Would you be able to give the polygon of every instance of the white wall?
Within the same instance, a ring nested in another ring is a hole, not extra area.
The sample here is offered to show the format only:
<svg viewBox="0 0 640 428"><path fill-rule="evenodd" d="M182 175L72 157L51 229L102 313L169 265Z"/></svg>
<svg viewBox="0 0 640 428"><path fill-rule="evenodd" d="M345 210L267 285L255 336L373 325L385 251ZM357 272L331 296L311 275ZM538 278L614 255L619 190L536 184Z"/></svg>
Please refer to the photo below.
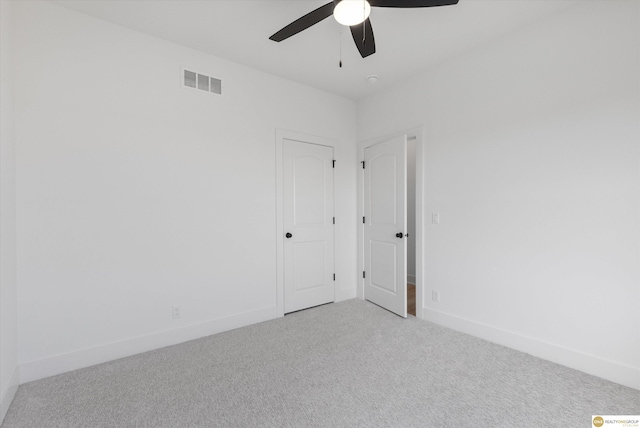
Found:
<svg viewBox="0 0 640 428"><path fill-rule="evenodd" d="M15 149L12 88L13 80L11 57L11 16L12 10L10 2L0 1L0 424L16 391L19 379L17 360L17 354L16 249L15 220L16 201L15 192Z"/></svg>
<svg viewBox="0 0 640 428"><path fill-rule="evenodd" d="M276 238L275 129L290 130L334 139L336 159L336 215L339 220L336 230L337 294L343 298L355 296L356 260L356 196L355 103L341 98L42 2L21 2L15 5L16 78L17 192L19 305L19 358L22 382L148 349L276 317ZM222 97L180 87L180 66L188 66L224 80ZM181 307L182 319L174 320L170 315L173 304Z"/></svg>
<svg viewBox="0 0 640 428"><path fill-rule="evenodd" d="M434 289L440 292L440 303L424 300L425 318L640 389L640 250L640 152L640 63L639 2L606 0L578 3L563 13L509 35L439 66L383 93L365 99L358 103L358 140L365 140L423 124L426 128L425 181L425 215L440 212L440 226L425 218L425 297Z"/></svg>

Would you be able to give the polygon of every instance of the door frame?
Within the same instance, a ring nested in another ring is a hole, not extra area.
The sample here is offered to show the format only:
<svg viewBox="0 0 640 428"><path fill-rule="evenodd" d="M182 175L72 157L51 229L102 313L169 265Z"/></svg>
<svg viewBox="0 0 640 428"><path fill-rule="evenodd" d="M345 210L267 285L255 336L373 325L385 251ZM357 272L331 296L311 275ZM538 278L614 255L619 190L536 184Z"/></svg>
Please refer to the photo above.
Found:
<svg viewBox="0 0 640 428"><path fill-rule="evenodd" d="M334 158L336 151L336 141L331 139L289 130L280 129L276 129L276 141L275 145L276 163L276 172L275 176L276 182L276 297L276 317L284 317L284 224L284 185L283 181L284 177L283 143L285 139L311 144L314 144L333 148ZM335 172L334 174L333 186L334 202L334 214L335 212ZM335 232L334 230L334 268L335 266Z"/></svg>
<svg viewBox="0 0 640 428"><path fill-rule="evenodd" d="M364 288L365 280L361 277L364 270L364 227L361 220L364 215L364 173L361 163L364 158L366 148L389 139L406 134L409 141L415 136L416 146L416 252L416 317L424 320L424 256L424 230L425 226L424 209L424 176L425 136L424 125L396 132L380 137L372 138L358 142L358 156L359 168L357 189L358 195L358 233L358 260L357 287L356 294L358 298L364 299Z"/></svg>

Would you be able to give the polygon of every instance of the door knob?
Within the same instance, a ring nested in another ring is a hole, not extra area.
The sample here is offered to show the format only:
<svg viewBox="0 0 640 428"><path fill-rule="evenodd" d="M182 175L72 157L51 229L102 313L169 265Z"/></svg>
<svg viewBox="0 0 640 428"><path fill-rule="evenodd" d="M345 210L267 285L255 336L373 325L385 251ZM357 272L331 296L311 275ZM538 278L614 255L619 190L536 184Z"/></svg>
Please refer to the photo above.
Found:
<svg viewBox="0 0 640 428"><path fill-rule="evenodd" d="M403 237L403 233L399 232L400 233L396 233L396 237L398 238L402 238Z"/></svg>
<svg viewBox="0 0 640 428"><path fill-rule="evenodd" d="M293 235L291 233L287 232L285 236L287 237L285 238L292 238Z"/></svg>

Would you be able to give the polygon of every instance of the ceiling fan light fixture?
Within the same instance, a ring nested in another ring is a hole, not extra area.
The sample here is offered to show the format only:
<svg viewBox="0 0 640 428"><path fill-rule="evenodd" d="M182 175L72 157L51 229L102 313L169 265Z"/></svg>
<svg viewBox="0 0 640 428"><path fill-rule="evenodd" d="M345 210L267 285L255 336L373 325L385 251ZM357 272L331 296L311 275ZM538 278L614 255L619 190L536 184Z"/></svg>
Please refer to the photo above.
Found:
<svg viewBox="0 0 640 428"><path fill-rule="evenodd" d="M364 22L369 16L371 11L371 7L368 1L364 0L342 0L336 4L333 13L336 21L345 26L353 26Z"/></svg>

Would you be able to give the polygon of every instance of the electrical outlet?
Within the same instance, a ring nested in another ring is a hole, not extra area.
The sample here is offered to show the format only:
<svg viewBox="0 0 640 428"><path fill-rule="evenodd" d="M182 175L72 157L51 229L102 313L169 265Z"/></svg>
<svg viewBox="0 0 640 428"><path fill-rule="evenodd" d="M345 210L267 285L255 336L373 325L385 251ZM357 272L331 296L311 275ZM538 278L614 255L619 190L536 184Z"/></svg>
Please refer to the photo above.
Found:
<svg viewBox="0 0 640 428"><path fill-rule="evenodd" d="M177 319L181 318L181 310L179 306L173 306L172 309L172 317L173 319Z"/></svg>
<svg viewBox="0 0 640 428"><path fill-rule="evenodd" d="M432 290L432 301L436 303L439 303L439 292Z"/></svg>
<svg viewBox="0 0 640 428"><path fill-rule="evenodd" d="M439 213L432 213L432 224L439 224L440 222L440 220Z"/></svg>

